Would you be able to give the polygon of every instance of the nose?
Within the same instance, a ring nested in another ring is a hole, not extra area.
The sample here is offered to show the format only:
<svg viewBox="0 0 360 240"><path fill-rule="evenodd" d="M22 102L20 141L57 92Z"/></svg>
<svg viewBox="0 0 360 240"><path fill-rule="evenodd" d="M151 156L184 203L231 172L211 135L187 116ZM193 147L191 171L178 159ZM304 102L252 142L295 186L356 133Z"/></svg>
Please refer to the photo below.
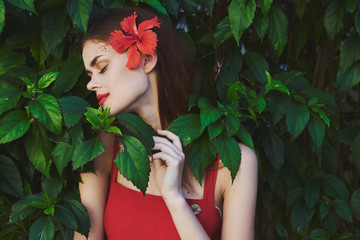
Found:
<svg viewBox="0 0 360 240"><path fill-rule="evenodd" d="M91 78L87 85L87 89L90 91L96 91L96 89L101 88L101 84L99 80L93 76L92 78L91 76Z"/></svg>

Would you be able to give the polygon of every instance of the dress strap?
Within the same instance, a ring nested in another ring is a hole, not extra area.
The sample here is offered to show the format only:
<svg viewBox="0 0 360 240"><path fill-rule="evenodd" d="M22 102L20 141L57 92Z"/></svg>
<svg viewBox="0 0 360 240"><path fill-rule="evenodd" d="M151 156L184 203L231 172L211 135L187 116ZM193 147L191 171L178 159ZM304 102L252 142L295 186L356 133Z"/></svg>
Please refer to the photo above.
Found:
<svg viewBox="0 0 360 240"><path fill-rule="evenodd" d="M118 170L114 161L120 149L120 142L118 138L116 136L114 146L113 158L111 174L111 180L113 183L116 179L117 174Z"/></svg>
<svg viewBox="0 0 360 240"><path fill-rule="evenodd" d="M204 189L204 194L203 199L207 201L205 202L214 202L214 198L215 186L217 176L219 161L219 155L217 155L217 157L213 164L212 164L207 168L205 180Z"/></svg>

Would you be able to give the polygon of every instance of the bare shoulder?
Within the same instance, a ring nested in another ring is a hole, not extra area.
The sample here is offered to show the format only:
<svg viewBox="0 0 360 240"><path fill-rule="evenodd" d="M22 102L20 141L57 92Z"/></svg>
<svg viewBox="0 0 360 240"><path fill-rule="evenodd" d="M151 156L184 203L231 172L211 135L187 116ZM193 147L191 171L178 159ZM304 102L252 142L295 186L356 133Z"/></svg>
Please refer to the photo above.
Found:
<svg viewBox="0 0 360 240"><path fill-rule="evenodd" d="M254 224L256 204L257 192L258 168L257 158L255 152L250 148L242 144L238 144L241 151L241 161L238 172L237 172L234 180L232 180L230 171L225 167L220 166L219 175L221 182L221 190L223 202L223 216L222 239L254 239Z"/></svg>
<svg viewBox="0 0 360 240"><path fill-rule="evenodd" d="M241 151L241 161L239 169L233 182L232 179L231 174L227 167L225 167L220 158L218 176L223 194L224 196L225 192L232 188L239 188L244 184L239 184L239 182L257 182L258 168L258 164L257 157L254 151L249 147L239 142L239 147Z"/></svg>

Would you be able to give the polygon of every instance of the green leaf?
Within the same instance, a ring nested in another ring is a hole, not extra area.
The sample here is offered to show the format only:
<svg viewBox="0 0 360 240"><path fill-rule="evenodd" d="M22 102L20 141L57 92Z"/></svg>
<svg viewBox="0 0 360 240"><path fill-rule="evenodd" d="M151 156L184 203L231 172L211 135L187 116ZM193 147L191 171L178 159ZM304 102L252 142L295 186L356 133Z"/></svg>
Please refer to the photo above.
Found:
<svg viewBox="0 0 360 240"><path fill-rule="evenodd" d="M30 195L20 199L20 200L12 205L11 210L10 218L10 222L17 222L17 221L25 219L28 216L32 214L36 211L36 208L33 207L29 205L28 204L35 201L42 201L42 197L39 195Z"/></svg>
<svg viewBox="0 0 360 240"><path fill-rule="evenodd" d="M52 179L47 178L43 175L41 179L41 183L42 189L48 196L48 197L53 199L54 198L58 197L63 188L63 182L59 175L55 174L52 174Z"/></svg>
<svg viewBox="0 0 360 240"><path fill-rule="evenodd" d="M78 228L78 226L75 215L73 213L68 207L63 206L59 204L57 204L55 208L55 217L60 223L64 225L68 228L72 230L77 230Z"/></svg>
<svg viewBox="0 0 360 240"><path fill-rule="evenodd" d="M358 34L360 34L360 9L356 11L355 18L355 27Z"/></svg>
<svg viewBox="0 0 360 240"><path fill-rule="evenodd" d="M232 180L234 180L240 166L241 158L241 152L238 144L234 138L232 137L228 138L225 132L221 133L216 139L216 148L221 160L226 167L230 170L232 178Z"/></svg>
<svg viewBox="0 0 360 240"><path fill-rule="evenodd" d="M134 136L142 143L147 151L148 155L151 155L150 149L154 146L154 142L153 137L154 136L158 135L151 126L144 122L142 118L134 114L126 113L122 113L124 114L119 114L117 117L121 126L126 128L122 128L123 133L126 134Z"/></svg>
<svg viewBox="0 0 360 240"><path fill-rule="evenodd" d="M224 125L222 123L218 123L217 122L210 124L208 127L208 131L210 138L211 139L215 138L217 136L222 132Z"/></svg>
<svg viewBox="0 0 360 240"><path fill-rule="evenodd" d="M58 72L49 72L45 74L39 79L38 84L38 88L42 89L47 87L53 82L54 82L58 74Z"/></svg>
<svg viewBox="0 0 360 240"><path fill-rule="evenodd" d="M1 88L0 91L0 115L2 115L2 113L15 107L19 100L21 95L21 91L19 89L11 87L6 87L8 88Z"/></svg>
<svg viewBox="0 0 360 240"><path fill-rule="evenodd" d="M42 18L42 23L41 38L44 45L45 49L48 54L52 52L63 40L65 38L67 29L65 24L66 20L66 9L62 7L63 8L56 8L46 12L44 16Z"/></svg>
<svg viewBox="0 0 360 240"><path fill-rule="evenodd" d="M165 15L167 15L167 11L166 10L158 0L143 0L143 2L151 6L161 13Z"/></svg>
<svg viewBox="0 0 360 240"><path fill-rule="evenodd" d="M53 93L54 92L55 96L59 97L62 93L67 92L73 88L73 87L76 83L79 77L83 72L84 70L84 66L82 61L80 60L73 60L66 63L62 66L56 79L55 82L54 86L52 88ZM67 3L68 3L72 1L68 1Z"/></svg>
<svg viewBox="0 0 360 240"><path fill-rule="evenodd" d="M307 5L307 0L300 0L300 3L299 3L294 6L296 14L298 15L301 20L302 18L304 13Z"/></svg>
<svg viewBox="0 0 360 240"><path fill-rule="evenodd" d="M360 37L356 32L349 37L345 40L341 47L340 52L340 65L342 73L346 72L351 66L352 65L359 60L360 60Z"/></svg>
<svg viewBox="0 0 360 240"><path fill-rule="evenodd" d="M222 19L217 26L217 27L214 33L214 48L217 49L222 43L231 38L233 34L232 34L231 30L229 17L226 17Z"/></svg>
<svg viewBox="0 0 360 240"><path fill-rule="evenodd" d="M267 128L263 135L262 140L263 145L266 156L269 158L271 164L274 168L276 172L280 172L283 166L284 162L284 154L285 150L284 145L282 140L274 130L270 128Z"/></svg>
<svg viewBox="0 0 360 240"><path fill-rule="evenodd" d="M20 8L34 13L37 14L36 9L35 11L34 0L12 0L10 1L9 1L13 6L18 7Z"/></svg>
<svg viewBox="0 0 360 240"><path fill-rule="evenodd" d="M29 240L53 240L55 229L54 223L51 217L41 217L31 225L29 236Z"/></svg>
<svg viewBox="0 0 360 240"><path fill-rule="evenodd" d="M213 141L210 140L208 135L207 134L203 134L202 136L193 141L191 145L190 146L188 156L188 162L191 169L194 175L200 184L201 184L202 176L204 172L205 169L215 160L216 156L216 149Z"/></svg>
<svg viewBox="0 0 360 240"><path fill-rule="evenodd" d="M338 91L343 92L348 90L359 83L360 82L360 78L357 76L360 76L360 61L351 66L344 74L339 70L337 74L336 84L338 89Z"/></svg>
<svg viewBox="0 0 360 240"><path fill-rule="evenodd" d="M249 67L251 72L252 72L256 79L259 83L263 83L267 82L266 70L268 73L269 71L269 66L267 62L264 58L263 56L256 52L248 52L244 55L244 59L245 61Z"/></svg>
<svg viewBox="0 0 360 240"><path fill-rule="evenodd" d="M274 0L258 0L258 2L260 6L261 10L264 15L268 15L267 14L270 8L273 1Z"/></svg>
<svg viewBox="0 0 360 240"><path fill-rule="evenodd" d="M233 34L238 45L241 37L243 33L251 24L255 15L256 5L255 0L238 0L234 1L231 1L230 5L229 6L229 16L230 24Z"/></svg>
<svg viewBox="0 0 360 240"><path fill-rule="evenodd" d="M106 127L105 131L114 133L119 135L123 135L122 134L119 128L114 126L111 126L107 128Z"/></svg>
<svg viewBox="0 0 360 240"><path fill-rule="evenodd" d="M320 196L321 186L318 180L312 176L308 176L305 180L304 193L304 197L306 204L306 206L310 209L314 208L314 207Z"/></svg>
<svg viewBox="0 0 360 240"><path fill-rule="evenodd" d="M26 137L25 142L25 146L27 154L29 159L36 169L42 173L50 179L50 173L49 173L51 162L50 163L51 157L52 145L50 141L43 128L37 124L33 124L30 133Z"/></svg>
<svg viewBox="0 0 360 240"><path fill-rule="evenodd" d="M76 230L83 235L87 237L90 227L90 223L89 216L88 216L86 208L78 201L76 200L68 200L67 202L66 200L65 207L66 207L72 211L76 218L78 227L80 227Z"/></svg>
<svg viewBox="0 0 360 240"><path fill-rule="evenodd" d="M308 124L308 128L310 135L312 139L315 144L316 148L320 148L322 145L324 140L325 132L325 124L323 120L319 117L312 113Z"/></svg>
<svg viewBox="0 0 360 240"><path fill-rule="evenodd" d="M337 214L344 219L350 222L352 222L352 216L350 206L351 205L347 202L342 200L336 199L333 203L334 208Z"/></svg>
<svg viewBox="0 0 360 240"><path fill-rule="evenodd" d="M315 209L308 209L303 202L299 201L294 205L294 206L291 211L291 217L290 215L292 227L295 229L300 228L302 229L303 228L310 222L314 215L315 211Z"/></svg>
<svg viewBox="0 0 360 240"><path fill-rule="evenodd" d="M52 151L52 155L53 161L57 169L60 176L62 175L63 170L67 165L69 161L70 161L72 156L73 150L72 146L68 144L63 142L59 142L53 149Z"/></svg>
<svg viewBox="0 0 360 240"><path fill-rule="evenodd" d="M202 131L201 127L200 116L196 114L185 114L187 115L183 115L176 119L169 125L167 129L180 137L183 146L187 146L188 144L196 139L201 135Z"/></svg>
<svg viewBox="0 0 360 240"><path fill-rule="evenodd" d="M281 94L275 93L277 94L272 93L270 99L268 103L269 109L272 115L273 123L275 125L280 121L285 114L289 104L290 104L290 97L287 96L283 94Z"/></svg>
<svg viewBox="0 0 360 240"><path fill-rule="evenodd" d="M71 146L74 148L76 148L82 144L84 140L84 136L82 128L82 125L78 124L73 127L70 132L71 140Z"/></svg>
<svg viewBox="0 0 360 240"><path fill-rule="evenodd" d="M290 96L290 93L287 87L283 84L282 83L281 81L276 80L272 80L272 81L269 87L270 90L275 90L283 93Z"/></svg>
<svg viewBox="0 0 360 240"><path fill-rule="evenodd" d="M277 233L280 237L284 238L288 238L288 234L286 228L282 225L279 223L275 223L274 225Z"/></svg>
<svg viewBox="0 0 360 240"><path fill-rule="evenodd" d="M59 99L61 108L63 113L65 125L71 127L78 123L79 121L87 110L86 108L91 106L90 105L87 101L82 98L75 96L66 96L68 97L63 97Z"/></svg>
<svg viewBox="0 0 360 240"><path fill-rule="evenodd" d="M232 78L237 80L243 64L242 54L241 50L242 51L241 47L231 47L226 50L226 61L223 67L223 68L227 70L228 72L232 77Z"/></svg>
<svg viewBox="0 0 360 240"><path fill-rule="evenodd" d="M353 142L352 145L352 158L358 170L360 169L360 135L359 133Z"/></svg>
<svg viewBox="0 0 360 240"><path fill-rule="evenodd" d="M345 0L345 7L347 11L351 13L355 11L356 7L356 4L355 0Z"/></svg>
<svg viewBox="0 0 360 240"><path fill-rule="evenodd" d="M164 2L163 1L163 6L164 4L169 14L177 17L179 9L179 5L180 5L178 1L174 0L168 0Z"/></svg>
<svg viewBox="0 0 360 240"><path fill-rule="evenodd" d="M292 38L294 42L293 44L294 44L295 55L297 58L299 54L304 47L308 39L308 29L306 25L301 21L296 21L289 30L290 32L289 34L293 36Z"/></svg>
<svg viewBox="0 0 360 240"><path fill-rule="evenodd" d="M355 217L359 216L360 214L360 189L358 189L354 191L351 197L351 206L353 210L354 216Z"/></svg>
<svg viewBox="0 0 360 240"><path fill-rule="evenodd" d="M240 123L239 127L239 131L238 131L237 135L242 142L243 143L247 146L254 150L254 144L251 135L245 127Z"/></svg>
<svg viewBox="0 0 360 240"><path fill-rule="evenodd" d="M321 177L321 183L323 188L328 195L336 199L347 200L349 197L349 191L348 189L342 180L337 177L333 175L325 175Z"/></svg>
<svg viewBox="0 0 360 240"><path fill-rule="evenodd" d="M293 101L294 102L291 102L287 110L286 117L286 123L293 140L299 136L302 131L303 131L309 120L309 112L307 107L305 104L301 104L297 102Z"/></svg>
<svg viewBox="0 0 360 240"><path fill-rule="evenodd" d="M35 100L30 100L29 103L30 111L34 117L38 119L48 130L56 134L61 134L62 130L62 121L61 110L58 101L54 96L47 94L42 94Z"/></svg>
<svg viewBox="0 0 360 240"><path fill-rule="evenodd" d="M120 172L126 179L130 181L144 194L148 185L149 176L150 172L150 168L149 159L145 148L137 138L127 135L123 135L120 139L124 146L125 151L123 153L119 152L116 157L115 160L116 165Z"/></svg>
<svg viewBox="0 0 360 240"><path fill-rule="evenodd" d="M286 46L288 39L288 22L287 18L285 14L281 9L274 6L270 9L270 10L268 14L269 19L269 23L268 36L271 44L276 51L277 55L280 56L283 51L285 46Z"/></svg>
<svg viewBox="0 0 360 240"><path fill-rule="evenodd" d="M0 166L1 164L0 173L0 189L5 192L16 197L21 197L24 195L22 179L21 178L18 169L14 163L9 157L2 155L0 155Z"/></svg>
<svg viewBox="0 0 360 240"><path fill-rule="evenodd" d="M326 10L324 19L324 23L326 31L330 39L333 39L337 33L339 33L343 28L344 7L344 1L342 0L335 0L330 3Z"/></svg>
<svg viewBox="0 0 360 240"><path fill-rule="evenodd" d="M89 110L92 108L87 108L88 111L85 113L83 114L85 115L88 122L91 123L92 127L92 129L98 130L102 129L102 121L100 113Z"/></svg>
<svg viewBox="0 0 360 240"><path fill-rule="evenodd" d="M45 64L46 58L47 58L45 49L44 44L41 39L34 39L30 44L30 50L31 54L35 60L36 60L39 65L39 67L43 69L45 68Z"/></svg>
<svg viewBox="0 0 360 240"><path fill-rule="evenodd" d="M92 9L93 0L69 0L66 5L67 9L67 11L73 23L84 32L86 32L90 13Z"/></svg>
<svg viewBox="0 0 360 240"><path fill-rule="evenodd" d="M257 33L261 41L263 41L264 38L269 26L269 19L267 15L265 14L261 14L258 10L255 14L254 22L254 26Z"/></svg>
<svg viewBox="0 0 360 240"><path fill-rule="evenodd" d="M14 140L24 135L28 130L30 126L30 121L27 116L25 111L15 110L10 112L3 116L3 117L0 121L0 144L9 142Z"/></svg>
<svg viewBox="0 0 360 240"><path fill-rule="evenodd" d="M93 159L104 151L104 148L99 138L95 137L85 141L75 148L72 159L73 163L73 170L74 170L82 166L89 161Z"/></svg>
<svg viewBox="0 0 360 240"><path fill-rule="evenodd" d="M337 134L336 139L340 142L345 144L350 145L352 144L360 133L360 125L352 125L337 132Z"/></svg>
<svg viewBox="0 0 360 240"><path fill-rule="evenodd" d="M335 145L331 144L328 142L324 141L322 148L322 152L323 160L322 160L325 164L326 167L334 174L336 174L338 165L338 161L337 156L338 154Z"/></svg>
<svg viewBox="0 0 360 240"><path fill-rule="evenodd" d="M5 8L4 1L2 0L0 0L0 35L2 31L5 24Z"/></svg>
<svg viewBox="0 0 360 240"><path fill-rule="evenodd" d="M212 106L209 99L204 97L201 97L198 103L198 105L201 111L200 111L201 131L211 124L217 121L223 114L223 112L219 109Z"/></svg>
<svg viewBox="0 0 360 240"><path fill-rule="evenodd" d="M321 240L330 239L330 235L326 230L318 228L314 229L311 233L310 232L309 239L314 240Z"/></svg>
<svg viewBox="0 0 360 240"><path fill-rule="evenodd" d="M240 120L238 118L234 118L231 114L228 114L226 117L226 129L229 135L230 136L232 136L239 132L240 126Z"/></svg>
<svg viewBox="0 0 360 240"><path fill-rule="evenodd" d="M6 51L6 50L0 52L0 75L1 75L7 72L11 69L18 66L22 66L24 64L25 60L25 55L17 52Z"/></svg>
<svg viewBox="0 0 360 240"><path fill-rule="evenodd" d="M329 205L330 204L326 201L322 201L320 205L319 212L320 210L320 216L322 220L325 216L327 216L328 213L330 208Z"/></svg>
<svg viewBox="0 0 360 240"><path fill-rule="evenodd" d="M286 198L286 206L289 208L293 207L293 206L299 199L303 197L303 191L302 187L296 187L298 188L294 188L289 191Z"/></svg>

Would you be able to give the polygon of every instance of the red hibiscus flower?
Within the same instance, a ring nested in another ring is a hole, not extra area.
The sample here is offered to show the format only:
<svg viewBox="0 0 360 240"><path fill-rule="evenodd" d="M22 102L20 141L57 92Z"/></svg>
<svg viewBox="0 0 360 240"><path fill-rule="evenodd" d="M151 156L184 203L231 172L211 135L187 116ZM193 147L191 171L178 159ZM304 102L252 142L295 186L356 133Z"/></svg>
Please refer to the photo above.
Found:
<svg viewBox="0 0 360 240"><path fill-rule="evenodd" d="M156 33L149 29L156 27L160 27L157 17L149 20L146 20L139 24L139 29L136 25L136 20L137 16L135 11L134 14L124 19L120 24L123 30L127 35L126 35L120 30L115 30L111 33L109 38L109 42L114 49L119 53L127 52L128 61L126 67L130 70L137 68L140 61L140 53L147 55L151 55L155 53L156 48L158 39Z"/></svg>

